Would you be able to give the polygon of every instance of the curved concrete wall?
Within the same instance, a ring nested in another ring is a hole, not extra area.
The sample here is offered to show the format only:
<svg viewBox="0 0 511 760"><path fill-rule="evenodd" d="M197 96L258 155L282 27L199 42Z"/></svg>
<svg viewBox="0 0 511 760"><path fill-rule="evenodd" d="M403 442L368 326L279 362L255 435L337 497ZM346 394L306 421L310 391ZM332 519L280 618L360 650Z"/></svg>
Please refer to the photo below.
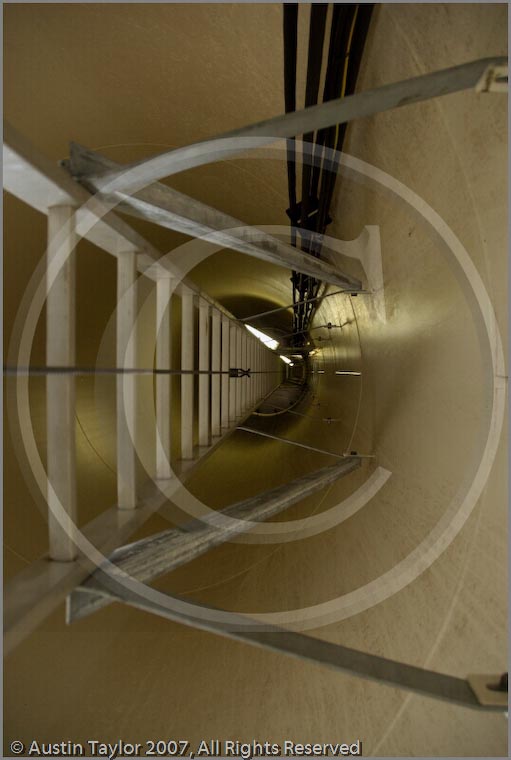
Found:
<svg viewBox="0 0 511 760"><path fill-rule="evenodd" d="M477 322L447 255L422 221L375 186L343 175L338 182L329 234L344 240L356 238L366 224L380 225L387 322L377 319L370 296L337 296L322 301L313 325L344 324L343 329L318 329L311 397L295 411L265 423L267 431L339 453L351 449L376 456L335 486L290 508L275 534L250 535L221 547L157 582L157 587L204 603L250 613L281 613L338 600L324 616L295 615L318 637L454 675L503 671L507 660L507 480L505 432L483 494L453 542L416 580L411 570L399 576L403 588L394 594L387 574L428 538L476 463L488 418L488 366L480 348ZM6 660L6 739L138 741L153 738L325 741L363 741L364 755L490 756L506 754L507 722L501 715L479 714L361 681L175 625L115 604L67 630L60 608ZM281 112L281 6L83 5L6 7L6 117L52 159L64 157L71 138L125 162ZM345 151L391 174L430 204L451 227L466 248L491 298L504 340L507 314L507 97L464 93L363 120L350 127ZM364 89L483 56L506 54L507 6L475 4L377 6L358 87ZM218 508L334 461L323 456L239 432L228 440L189 481L193 494ZM286 175L282 151L199 169L173 178L174 186L253 224L286 224ZM115 501L115 429L112 380L77 381L79 515L84 522ZM240 317L290 301L289 273L224 251L195 268L193 279ZM79 247L78 359L85 363L113 358L112 332L108 325L115 303L115 262L82 241ZM46 550L46 527L7 441L6 530L8 576ZM23 289L45 246L45 224L39 215L6 196L6 329L10 329ZM361 487L381 467L392 473L379 492L350 518L313 535L289 533L290 521L323 514ZM141 322L140 345L151 363L153 297L147 286L140 295L147 315ZM44 382L33 380L33 421L44 454ZM163 250L171 250L185 238L141 223L136 226ZM145 419L152 403L152 384L144 379L140 418ZM167 527L163 517L153 517L138 536ZM34 361L44 361L42 327L35 342ZM150 427L142 428L142 447L151 457ZM281 317L266 324L287 332L291 320ZM363 586L376 583L381 596L371 601ZM361 376L335 376L335 370L360 370ZM358 263L345 258L344 267L358 275Z"/></svg>

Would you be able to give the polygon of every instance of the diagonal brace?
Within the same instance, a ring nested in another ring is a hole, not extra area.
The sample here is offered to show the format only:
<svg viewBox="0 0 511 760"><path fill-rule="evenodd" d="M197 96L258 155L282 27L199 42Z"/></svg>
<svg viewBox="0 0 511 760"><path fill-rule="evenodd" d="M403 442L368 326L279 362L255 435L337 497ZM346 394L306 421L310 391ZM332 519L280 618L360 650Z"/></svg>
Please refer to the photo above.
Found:
<svg viewBox="0 0 511 760"><path fill-rule="evenodd" d="M109 561L116 568L142 582L147 582L178 567L187 563L233 537L250 529L255 522L261 522L280 513L297 502L335 482L339 478L351 472L360 466L361 460L357 457L351 457L339 464L324 468L235 504L202 520L196 520L186 526L165 531L118 549L110 556ZM105 592L102 580L106 574L101 566L90 577L72 592L68 599L68 622L82 618L103 607L113 600Z"/></svg>
<svg viewBox="0 0 511 760"><path fill-rule="evenodd" d="M208 241L271 263L295 270L349 290L358 291L362 286L359 280L343 273L330 263L298 250L270 235L199 201L183 194L162 183L154 183L132 196L121 191L98 196L106 202L118 204L119 211L195 238L207 236ZM92 193L96 193L98 188L97 176L109 171L122 170L122 166L93 151L72 142L70 148L70 159L62 163L78 181Z"/></svg>
<svg viewBox="0 0 511 760"><path fill-rule="evenodd" d="M373 115L382 112L468 89L484 92L492 89L487 83L495 78L495 71L500 72L499 79L504 83L508 57L497 56L478 60L397 82L342 98L329 101L237 129L208 140L165 152L98 177L97 189L106 193L117 191L134 192L162 178L196 167L237 155L245 151L268 145L281 138L288 138Z"/></svg>
<svg viewBox="0 0 511 760"><path fill-rule="evenodd" d="M159 594L160 601L140 595L130 584L122 585L114 578L103 574L99 580L99 586L109 599L114 600L184 625L333 669L342 673L457 705L478 710L507 712L507 691L498 691L493 684L498 683L498 676L474 677L462 678L421 668L271 625L265 625L253 618L236 613L230 613L195 603L196 614L192 616L182 609L190 604L185 598ZM228 616L229 622L222 621L222 614Z"/></svg>

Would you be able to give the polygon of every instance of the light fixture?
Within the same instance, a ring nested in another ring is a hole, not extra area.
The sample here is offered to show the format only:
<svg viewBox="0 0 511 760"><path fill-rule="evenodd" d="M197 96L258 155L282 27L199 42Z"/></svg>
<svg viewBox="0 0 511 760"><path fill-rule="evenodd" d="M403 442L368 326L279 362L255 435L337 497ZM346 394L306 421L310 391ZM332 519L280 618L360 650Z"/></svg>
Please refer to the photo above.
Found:
<svg viewBox="0 0 511 760"><path fill-rule="evenodd" d="M285 363L290 365L292 364L291 360L287 357L283 355L280 355L280 359L285 362Z"/></svg>
<svg viewBox="0 0 511 760"><path fill-rule="evenodd" d="M361 374L361 372L357 371L335 371L335 374L338 375L349 375L360 376Z"/></svg>
<svg viewBox="0 0 511 760"><path fill-rule="evenodd" d="M275 350L279 345L278 341L271 338L259 330L249 325L245 325L248 330L254 335L264 344L270 349Z"/></svg>

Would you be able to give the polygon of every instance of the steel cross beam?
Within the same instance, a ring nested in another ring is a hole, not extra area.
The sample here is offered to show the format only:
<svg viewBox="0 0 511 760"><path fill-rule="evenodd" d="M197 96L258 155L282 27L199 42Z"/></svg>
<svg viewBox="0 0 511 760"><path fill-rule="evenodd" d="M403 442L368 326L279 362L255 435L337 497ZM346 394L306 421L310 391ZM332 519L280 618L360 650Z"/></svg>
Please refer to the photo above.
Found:
<svg viewBox="0 0 511 760"><path fill-rule="evenodd" d="M207 521L197 520L183 527L168 530L118 549L110 556L109 561L118 569L142 582L147 582L180 566L188 563L234 536L249 530L254 522L261 522L280 513L295 503L328 486L359 467L361 462L360 458L352 457L339 464L324 468L230 506L224 510L207 517ZM93 613L114 600L105 595L102 579L106 574L100 566L90 577L73 591L68 598L67 611L68 623Z"/></svg>
<svg viewBox="0 0 511 760"><path fill-rule="evenodd" d="M301 272L338 286L355 291L360 290L362 286L359 280L341 272L333 265L301 251L212 207L208 206L161 183L154 183L132 196L120 191L109 194L98 194L102 201L118 204L119 211L196 238L207 236L208 241L271 263ZM70 160L63 162L63 166L90 192L96 193L98 189L97 176L113 170L120 171L123 167L98 153L74 143L70 143Z"/></svg>
<svg viewBox="0 0 511 760"><path fill-rule="evenodd" d="M195 607L204 609L204 616L192 616L178 609L179 605L190 605L189 601L183 598L165 595L168 604L163 604L142 596L129 585L121 585L117 579L103 574L98 580L98 586L108 601L117 601L181 624L245 643L334 669L349 675L391 686L421 695L472 709L507 712L507 691L498 690L499 676L475 676L464 679L424 669L357 650L300 633L269 625L265 625L247 616L211 608L195 603ZM222 612L230 618L229 624L218 619ZM216 619L208 619L207 612L216 613Z"/></svg>
<svg viewBox="0 0 511 760"><path fill-rule="evenodd" d="M395 83L286 114L225 133L215 138L159 154L153 157L107 173L88 177L98 191L108 194L119 191L133 193L161 179L186 170L230 157L248 150L268 145L281 138L288 138L373 115L385 111L467 89L475 89L480 92L496 91L500 81L508 77L501 72L507 67L507 57L492 57L478 60Z"/></svg>

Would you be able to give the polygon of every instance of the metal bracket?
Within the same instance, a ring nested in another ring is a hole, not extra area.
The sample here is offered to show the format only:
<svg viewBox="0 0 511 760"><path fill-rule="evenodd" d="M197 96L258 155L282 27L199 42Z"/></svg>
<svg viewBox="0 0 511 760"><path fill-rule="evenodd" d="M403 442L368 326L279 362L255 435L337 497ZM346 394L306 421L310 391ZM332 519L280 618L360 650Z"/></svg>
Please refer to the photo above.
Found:
<svg viewBox="0 0 511 760"><path fill-rule="evenodd" d="M490 65L485 71L476 85L475 90L479 93L485 92L502 93L508 93L508 65Z"/></svg>
<svg viewBox="0 0 511 760"><path fill-rule="evenodd" d="M507 708L508 702L507 675L505 673L505 689L503 685L504 678L497 675L478 675L469 675L467 678L468 683L476 696L481 706L489 708Z"/></svg>

